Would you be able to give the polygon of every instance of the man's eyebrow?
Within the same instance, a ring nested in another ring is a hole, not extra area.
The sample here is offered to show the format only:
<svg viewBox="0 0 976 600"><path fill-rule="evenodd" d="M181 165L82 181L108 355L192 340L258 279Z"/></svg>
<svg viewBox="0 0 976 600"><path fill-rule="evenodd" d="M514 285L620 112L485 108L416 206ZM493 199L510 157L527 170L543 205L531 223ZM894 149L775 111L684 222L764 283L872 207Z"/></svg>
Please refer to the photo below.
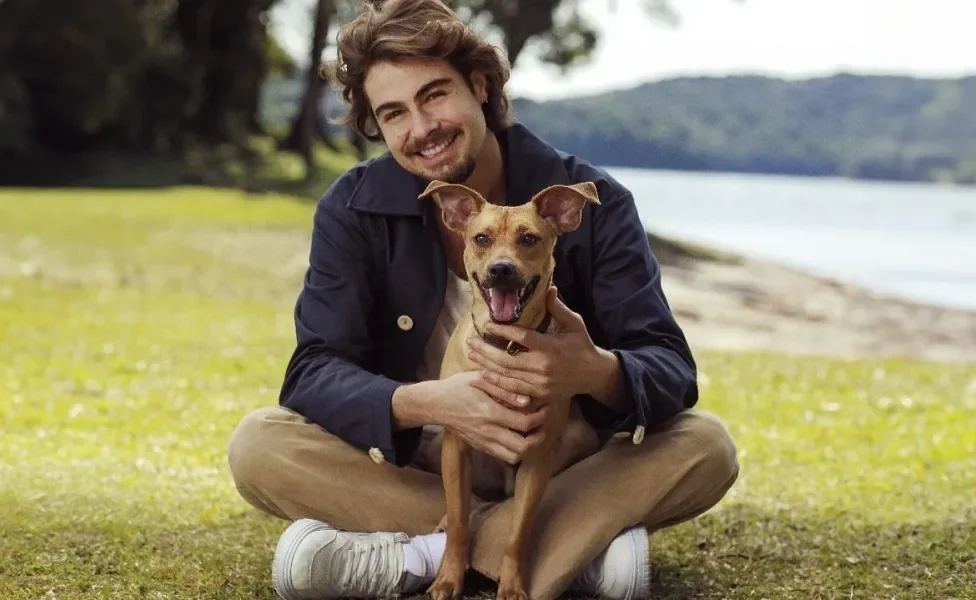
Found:
<svg viewBox="0 0 976 600"><path fill-rule="evenodd" d="M430 81L421 86L413 96L416 97L423 95L435 87L451 83L450 78L445 77L441 77ZM398 101L392 101L381 104L373 112L378 115L383 111L402 106L402 103Z"/></svg>

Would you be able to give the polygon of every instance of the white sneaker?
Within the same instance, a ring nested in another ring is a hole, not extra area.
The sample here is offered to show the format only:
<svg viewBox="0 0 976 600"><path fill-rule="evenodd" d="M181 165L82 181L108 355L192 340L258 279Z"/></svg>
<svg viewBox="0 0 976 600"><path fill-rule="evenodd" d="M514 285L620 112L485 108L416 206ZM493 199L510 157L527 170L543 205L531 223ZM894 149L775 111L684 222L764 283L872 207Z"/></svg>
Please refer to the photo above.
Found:
<svg viewBox="0 0 976 600"><path fill-rule="evenodd" d="M400 582L404 572L404 554L402 545L409 541L405 533L357 533L342 531L322 522L310 519L300 519L291 524L280 537L275 551L272 568L272 581L275 592L285 600L305 600L339 598L387 598L400 596Z"/></svg>
<svg viewBox="0 0 976 600"><path fill-rule="evenodd" d="M638 525L625 530L613 540L604 553L597 557L574 581L571 587L573 591L612 600L642 600L648 597L650 585L650 566L648 556L648 535L645 527Z"/></svg>

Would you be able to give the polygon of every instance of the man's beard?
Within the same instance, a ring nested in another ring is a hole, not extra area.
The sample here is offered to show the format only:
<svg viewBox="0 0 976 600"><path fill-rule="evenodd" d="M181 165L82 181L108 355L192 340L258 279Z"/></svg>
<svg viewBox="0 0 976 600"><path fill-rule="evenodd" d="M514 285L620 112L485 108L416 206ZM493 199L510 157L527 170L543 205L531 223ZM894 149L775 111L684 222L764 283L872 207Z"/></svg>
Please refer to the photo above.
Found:
<svg viewBox="0 0 976 600"><path fill-rule="evenodd" d="M476 167L476 156L463 157L461 162L453 166L447 167L447 171L441 175L434 175L430 172L422 172L416 174L431 180L436 179L448 183L457 184L465 182L473 173ZM450 127L437 130L425 140L415 142L407 149L407 153L415 155L421 148L436 144L442 141L453 138L461 134L460 128Z"/></svg>
<svg viewBox="0 0 976 600"><path fill-rule="evenodd" d="M473 173L476 167L476 159L473 157L466 157L461 163L451 168L448 173L438 178L442 181L453 184L459 184L463 183L469 179Z"/></svg>

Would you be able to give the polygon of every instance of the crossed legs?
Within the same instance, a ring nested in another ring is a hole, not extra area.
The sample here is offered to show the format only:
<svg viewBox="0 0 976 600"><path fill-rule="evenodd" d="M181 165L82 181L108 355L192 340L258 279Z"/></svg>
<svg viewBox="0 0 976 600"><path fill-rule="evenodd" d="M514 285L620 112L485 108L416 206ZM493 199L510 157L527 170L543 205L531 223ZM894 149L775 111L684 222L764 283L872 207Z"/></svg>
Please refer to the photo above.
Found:
<svg viewBox="0 0 976 600"><path fill-rule="evenodd" d="M541 499L526 554L527 591L532 600L551 600L567 590L574 578L626 528L642 523L650 532L697 517L719 502L739 474L735 446L725 426L712 413L692 409L677 416L658 429L646 432L643 442L635 445L628 439L612 439L597 452L553 477ZM445 515L446 506L441 476L412 466L402 468L373 462L369 456L287 409L275 406L259 409L245 416L232 434L229 447L229 465L239 493L250 505L286 520L309 518L329 523L342 530L370 532L383 531L419 535L432 533ZM509 535L514 505L511 499L494 503L472 494L472 568L497 582Z"/></svg>

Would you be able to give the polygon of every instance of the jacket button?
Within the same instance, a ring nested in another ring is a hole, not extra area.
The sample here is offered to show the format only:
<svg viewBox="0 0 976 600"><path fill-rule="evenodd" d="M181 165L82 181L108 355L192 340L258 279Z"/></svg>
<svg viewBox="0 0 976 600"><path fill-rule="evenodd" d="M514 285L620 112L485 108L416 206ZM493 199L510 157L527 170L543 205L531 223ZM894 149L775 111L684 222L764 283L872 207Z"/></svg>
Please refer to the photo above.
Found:
<svg viewBox="0 0 976 600"><path fill-rule="evenodd" d="M399 328L404 331L408 331L412 329L414 323L411 317L407 315L402 315L398 317L397 322Z"/></svg>
<svg viewBox="0 0 976 600"><path fill-rule="evenodd" d="M368 453L371 459L377 464L382 464L385 459L380 449L376 447L371 447Z"/></svg>
<svg viewBox="0 0 976 600"><path fill-rule="evenodd" d="M639 444L644 440L645 430L644 425L637 425L634 432L633 441L634 445Z"/></svg>

